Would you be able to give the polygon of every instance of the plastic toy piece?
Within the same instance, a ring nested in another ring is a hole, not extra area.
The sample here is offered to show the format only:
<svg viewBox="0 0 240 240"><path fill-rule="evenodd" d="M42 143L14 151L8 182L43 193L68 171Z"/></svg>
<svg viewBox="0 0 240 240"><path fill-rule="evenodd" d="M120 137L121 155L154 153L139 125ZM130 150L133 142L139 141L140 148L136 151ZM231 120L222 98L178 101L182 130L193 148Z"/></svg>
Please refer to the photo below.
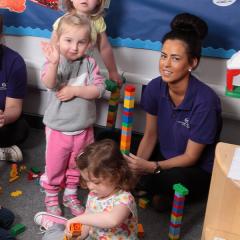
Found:
<svg viewBox="0 0 240 240"><path fill-rule="evenodd" d="M106 87L107 90L111 91L111 95L108 104L109 104L107 120L107 127L112 128L112 129L115 128L117 112L118 110L118 105L120 97L120 89L117 84L117 83L109 79L105 81ZM125 77L123 75L122 78L124 84L126 81Z"/></svg>
<svg viewBox="0 0 240 240"><path fill-rule="evenodd" d="M11 192L10 196L11 194L11 197L18 197L22 195L22 191L18 190L14 191L16 192Z"/></svg>
<svg viewBox="0 0 240 240"><path fill-rule="evenodd" d="M72 238L73 237L76 237L81 235L81 232L82 224L78 223L72 223L70 226L70 232L71 236L72 236L71 238L67 237L65 234L64 239L65 240L71 240Z"/></svg>
<svg viewBox="0 0 240 240"><path fill-rule="evenodd" d="M106 79L108 80L105 80L106 90L110 91L111 92L115 92L117 90L118 86L116 82L110 79Z"/></svg>
<svg viewBox="0 0 240 240"><path fill-rule="evenodd" d="M130 85L126 85L125 87L124 96L124 105L122 119L121 137L120 148L121 152L125 154L129 154L130 151L131 139L132 126L133 118L134 101L135 93L135 86Z"/></svg>
<svg viewBox="0 0 240 240"><path fill-rule="evenodd" d="M180 233L182 220L183 212L184 207L185 197L189 192L189 190L185 187L179 183L173 185L174 193L173 205L171 215L169 227L168 239L171 240L176 240L180 239Z"/></svg>
<svg viewBox="0 0 240 240"><path fill-rule="evenodd" d="M9 181L10 182L12 182L18 179L19 177L18 173L17 164L15 163L13 164L11 164L10 176Z"/></svg>
<svg viewBox="0 0 240 240"><path fill-rule="evenodd" d="M144 236L144 231L143 226L140 222L138 225L138 236L139 238L143 238Z"/></svg>
<svg viewBox="0 0 240 240"><path fill-rule="evenodd" d="M38 167L31 167L31 169L30 169L33 173L38 174L41 172Z"/></svg>
<svg viewBox="0 0 240 240"><path fill-rule="evenodd" d="M240 69L239 65L240 55L240 51L238 51L229 59L228 59L227 63L226 82L226 90L225 95L228 96L236 98L240 98L240 85L239 87L237 83L236 87L234 84L240 80Z"/></svg>
<svg viewBox="0 0 240 240"><path fill-rule="evenodd" d="M148 204L149 204L149 200L145 198L139 198L138 202L138 206L144 209L147 208Z"/></svg>
<svg viewBox="0 0 240 240"><path fill-rule="evenodd" d="M15 237L21 233L25 231L26 227L25 225L21 224L15 224L17 225L13 226L10 230L11 235Z"/></svg>

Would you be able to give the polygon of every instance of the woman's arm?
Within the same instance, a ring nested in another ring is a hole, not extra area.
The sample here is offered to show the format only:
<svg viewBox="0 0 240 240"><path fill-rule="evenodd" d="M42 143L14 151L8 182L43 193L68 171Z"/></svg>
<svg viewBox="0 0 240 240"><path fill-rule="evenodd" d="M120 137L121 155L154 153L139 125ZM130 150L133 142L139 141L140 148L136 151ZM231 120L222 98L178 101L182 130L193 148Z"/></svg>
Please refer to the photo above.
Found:
<svg viewBox="0 0 240 240"><path fill-rule="evenodd" d="M152 153L157 141L157 116L146 113L146 124L145 126L144 135L141 141L137 152L137 156L134 155L130 153L129 156L124 156L127 161L129 166L133 173L138 174L136 175L141 174L151 173L155 170L156 164L152 162L145 159L149 159Z"/></svg>
<svg viewBox="0 0 240 240"><path fill-rule="evenodd" d="M137 174L144 174L153 173L156 167L156 163L146 160L150 157L157 140L157 117L146 112L146 124L143 138L140 144L138 149L137 156L130 154L129 156L125 156L128 162L128 164L132 171ZM169 169L175 167L185 167L194 165L198 160L203 150L206 145L197 143L189 139L188 141L185 152L182 154L173 158L158 162L160 167L163 169Z"/></svg>
<svg viewBox="0 0 240 240"><path fill-rule="evenodd" d="M110 212L92 213L85 213L81 215L71 219L67 221L66 228L66 229L69 233L70 228L69 228L71 223L80 223L84 225L92 226L102 228L112 228L117 226L123 222L124 222L124 220L128 218L131 213L128 207L124 205L116 205Z"/></svg>
<svg viewBox="0 0 240 240"><path fill-rule="evenodd" d="M109 78L115 81L119 84L122 84L122 80L118 73L116 65L112 48L109 42L107 37L106 32L101 32L103 33L99 34L98 41L98 49L102 58L103 61L109 73Z"/></svg>
<svg viewBox="0 0 240 240"><path fill-rule="evenodd" d="M2 127L5 125L15 122L20 116L22 112L22 107L23 101L22 99L18 99L7 97L6 100L4 113L1 109L0 116L0 127Z"/></svg>
<svg viewBox="0 0 240 240"><path fill-rule="evenodd" d="M197 162L201 155L206 145L204 144L200 144L189 139L187 143L186 149L184 153L178 156L162 161L160 161L158 162L161 168L164 169L170 169L174 167L186 167L193 166Z"/></svg>
<svg viewBox="0 0 240 240"><path fill-rule="evenodd" d="M157 116L146 113L146 122L145 126L144 135L142 139L138 148L137 155L138 156L145 159L149 159L152 153L157 141Z"/></svg>
<svg viewBox="0 0 240 240"><path fill-rule="evenodd" d="M188 140L188 145L187 143L186 151L182 154L172 158L161 161L158 161L159 166L164 170L169 169L176 167L186 167L194 165L198 160L200 156L206 145L197 143L192 141L193 140ZM140 157L131 154L128 156L124 156L128 162L128 164L134 173L141 174L149 174L153 173L156 167L156 163L155 162L151 162Z"/></svg>

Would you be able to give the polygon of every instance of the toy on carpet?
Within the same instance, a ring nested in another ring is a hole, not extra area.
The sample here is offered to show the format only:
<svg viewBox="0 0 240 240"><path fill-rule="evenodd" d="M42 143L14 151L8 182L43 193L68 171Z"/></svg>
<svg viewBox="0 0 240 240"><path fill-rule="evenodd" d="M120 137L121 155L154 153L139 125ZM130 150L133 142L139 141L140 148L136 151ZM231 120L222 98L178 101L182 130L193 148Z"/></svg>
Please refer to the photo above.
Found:
<svg viewBox="0 0 240 240"><path fill-rule="evenodd" d="M174 197L173 204L170 221L169 228L168 239L171 240L176 240L180 239L180 235L181 225L183 215L183 211L185 199L185 197L189 192L189 190L185 187L179 183L173 185L174 193Z"/></svg>

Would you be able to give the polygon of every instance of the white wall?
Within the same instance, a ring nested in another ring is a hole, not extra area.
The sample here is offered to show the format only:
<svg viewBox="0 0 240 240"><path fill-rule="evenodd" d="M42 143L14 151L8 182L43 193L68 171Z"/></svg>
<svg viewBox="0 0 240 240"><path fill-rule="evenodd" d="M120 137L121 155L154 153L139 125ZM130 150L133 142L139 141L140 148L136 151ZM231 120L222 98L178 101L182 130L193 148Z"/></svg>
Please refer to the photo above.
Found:
<svg viewBox="0 0 240 240"><path fill-rule="evenodd" d="M226 61L227 60L203 57L197 69L194 73L198 78L209 85L214 89L221 99L223 109L224 123L222 135L222 139L227 142L240 144L239 129L240 131L240 99L229 98L225 96L225 83ZM44 87L41 83L39 77L39 71L44 61L44 59L40 47L40 41L47 41L45 39L34 37L19 37L7 36L5 39L5 44L17 51L24 57L28 67L29 83L30 88L28 94L24 107L24 112L32 114L43 114L47 103L48 94ZM159 52L139 49L121 48L115 48L114 51L117 64L120 72L124 72L128 82L136 85L137 91L136 101L139 102L142 84L145 84L153 78L159 75L158 70ZM144 115L139 106L136 106L134 117L134 131L143 132L144 126ZM107 102L105 99L98 101L98 119L97 124L105 126L107 114ZM120 127L121 121L121 106L120 104L117 123L117 127ZM101 67L103 74L104 72L104 67L97 53L96 54L97 61Z"/></svg>

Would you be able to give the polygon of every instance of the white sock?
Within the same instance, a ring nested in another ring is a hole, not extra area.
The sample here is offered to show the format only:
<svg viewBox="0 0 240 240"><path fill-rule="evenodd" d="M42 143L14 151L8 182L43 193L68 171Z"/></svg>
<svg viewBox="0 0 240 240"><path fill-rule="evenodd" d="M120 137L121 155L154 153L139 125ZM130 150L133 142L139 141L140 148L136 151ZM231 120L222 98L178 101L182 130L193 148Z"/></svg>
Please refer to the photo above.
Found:
<svg viewBox="0 0 240 240"><path fill-rule="evenodd" d="M64 195L76 195L77 193L77 189L65 188Z"/></svg>
<svg viewBox="0 0 240 240"><path fill-rule="evenodd" d="M57 193L53 193L45 192L47 197L51 197L56 196L59 194Z"/></svg>

